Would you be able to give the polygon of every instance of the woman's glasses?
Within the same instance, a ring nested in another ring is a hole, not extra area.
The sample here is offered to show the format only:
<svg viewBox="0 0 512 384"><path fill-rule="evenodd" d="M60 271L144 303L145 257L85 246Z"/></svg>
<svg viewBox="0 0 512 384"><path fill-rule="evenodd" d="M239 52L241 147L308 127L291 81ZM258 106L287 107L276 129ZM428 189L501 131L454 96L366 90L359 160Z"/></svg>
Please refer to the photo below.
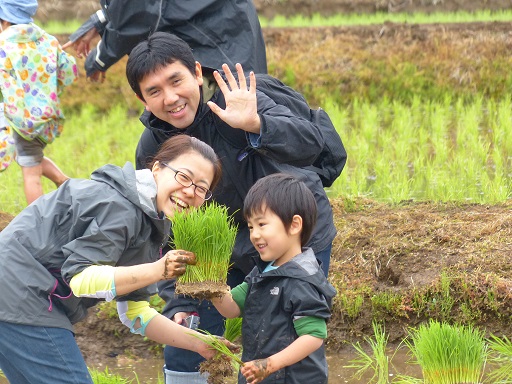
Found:
<svg viewBox="0 0 512 384"><path fill-rule="evenodd" d="M212 196L212 191L204 187L198 185L194 183L188 175L172 167L165 163L161 163L161 164L175 172L175 176L174 177L177 182L181 185L185 187L189 187L193 185L194 187L194 191L195 195L205 200L209 200Z"/></svg>

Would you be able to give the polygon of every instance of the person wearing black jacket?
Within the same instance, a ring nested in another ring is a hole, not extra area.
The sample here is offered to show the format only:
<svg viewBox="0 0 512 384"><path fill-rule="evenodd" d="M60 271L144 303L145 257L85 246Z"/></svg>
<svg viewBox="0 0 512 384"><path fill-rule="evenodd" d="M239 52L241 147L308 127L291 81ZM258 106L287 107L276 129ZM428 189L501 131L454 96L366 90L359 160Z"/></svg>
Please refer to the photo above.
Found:
<svg viewBox="0 0 512 384"><path fill-rule="evenodd" d="M202 66L195 59L189 46L182 39L168 34L157 32L135 47L130 54L126 68L127 78L133 90L144 104L146 109L140 119L146 127L142 134L137 147L136 164L138 168L144 167L165 139L174 135L187 134L206 142L214 148L222 163L223 175L212 199L226 206L238 225L238 232L231 260L233 264L228 276L228 285L233 286L240 284L255 265L253 259L257 254L249 239L249 232L241 212L245 196L252 185L260 178L275 173L287 173L304 182L313 193L318 207L318 219L310 241L306 244L313 249L326 275L328 270L332 242L336 234L331 207L318 174L306 168L314 162L324 146L323 138L318 128L308 120L294 115L287 107L277 104L263 93L256 90L256 79L254 73L250 73L250 81L247 85L241 64L236 65L238 81L227 66L223 65L225 80L218 71L213 73L218 86L202 77ZM174 296L174 285L160 286L160 294L166 301L165 314L180 324L190 313L197 312L200 317L200 328L215 334L222 334L224 329L223 319L209 301L198 302L190 298ZM202 359L199 355L167 346L165 350L166 378L168 383L205 383L204 378L200 378L197 368Z"/></svg>
<svg viewBox="0 0 512 384"><path fill-rule="evenodd" d="M196 59L211 70L218 69L224 63L228 63L233 69L236 62L241 63L246 70L253 70L258 73L267 73L265 45L256 9L252 0L211 0L189 1L154 0L100 0L101 8L95 13L76 31L72 34L63 48L74 47L78 57L86 56L85 68L87 77L94 81L103 79L107 69L129 53L135 45L157 30L172 33L184 39L192 48ZM90 42L99 35L101 39L97 46L91 50Z"/></svg>

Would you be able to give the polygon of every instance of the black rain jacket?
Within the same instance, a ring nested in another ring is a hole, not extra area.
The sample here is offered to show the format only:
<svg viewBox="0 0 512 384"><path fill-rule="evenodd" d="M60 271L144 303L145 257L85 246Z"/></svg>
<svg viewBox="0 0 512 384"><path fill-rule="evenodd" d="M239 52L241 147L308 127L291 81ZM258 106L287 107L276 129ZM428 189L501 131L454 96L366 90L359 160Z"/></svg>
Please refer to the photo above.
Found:
<svg viewBox="0 0 512 384"><path fill-rule="evenodd" d="M304 182L314 194L318 208L318 221L308 246L316 252L322 251L331 244L336 234L331 206L319 176L313 171L301 168L312 164L323 148L323 138L317 127L307 120L296 116L287 108L277 104L262 92L257 91L258 112L262 122L260 147L256 149L250 145L246 132L229 126L210 110L206 103L201 102L193 124L185 130L179 130L146 111L141 117L141 121L146 127L141 136L136 151L136 169L145 168L148 162L165 140L174 135L187 134L208 143L216 152L222 162L222 180L213 192L213 200L228 207L229 213L233 215L238 228L237 236L231 260L234 266L246 274L255 266L252 257L258 255L250 241L248 227L242 215L243 201L250 187L259 179L267 175L280 172L291 174ZM177 312L192 312L196 310L196 302L189 298L176 298L172 288L165 293L160 285L160 295L167 303L164 311L165 315L171 317ZM210 99L222 108L226 105L221 90L216 90Z"/></svg>
<svg viewBox="0 0 512 384"><path fill-rule="evenodd" d="M140 42L147 39L150 34L157 31L172 33L186 41L192 49L196 60L204 67L220 69L222 64L226 63L233 69L238 61L246 71L252 70L258 73L267 73L265 45L261 28L256 10L252 0L217 0L183 1L159 0L101 0L101 9L90 17L83 26L69 37L73 42L92 27L96 28L101 36L101 41L87 56L85 67L88 76L97 71L105 71L127 54Z"/></svg>
<svg viewBox="0 0 512 384"><path fill-rule="evenodd" d="M337 294L335 288L328 282L319 266L311 249L306 249L291 260L274 270L262 273L268 263L258 260L257 265L244 281L249 284L242 317L242 329L243 347L242 358L244 362L266 358L286 348L298 338L294 325L294 320L306 316L315 317L328 320L331 315L332 298ZM277 371L265 379L261 383L312 384L327 384L328 372L324 344L303 360ZM238 383L246 383L245 378L240 373Z"/></svg>

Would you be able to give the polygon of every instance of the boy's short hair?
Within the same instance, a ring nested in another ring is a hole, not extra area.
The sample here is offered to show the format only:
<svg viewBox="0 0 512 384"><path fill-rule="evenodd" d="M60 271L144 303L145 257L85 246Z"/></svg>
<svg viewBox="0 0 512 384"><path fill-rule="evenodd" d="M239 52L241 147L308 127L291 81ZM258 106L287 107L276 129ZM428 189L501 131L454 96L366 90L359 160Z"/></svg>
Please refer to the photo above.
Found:
<svg viewBox="0 0 512 384"><path fill-rule="evenodd" d="M128 82L133 90L139 98L143 99L140 87L140 83L146 75L175 62L181 62L191 73L195 75L195 61L192 50L185 41L173 34L164 32L156 32L149 36L147 40L141 42L130 52L126 67L126 75Z"/></svg>
<svg viewBox="0 0 512 384"><path fill-rule="evenodd" d="M280 218L287 230L291 227L294 214L301 216L303 223L301 235L301 246L304 246L309 240L317 220L317 205L313 194L309 188L301 181L293 176L282 173L277 173L259 179L250 189L244 201L243 215L247 219L257 213L263 212L264 210L269 209Z"/></svg>

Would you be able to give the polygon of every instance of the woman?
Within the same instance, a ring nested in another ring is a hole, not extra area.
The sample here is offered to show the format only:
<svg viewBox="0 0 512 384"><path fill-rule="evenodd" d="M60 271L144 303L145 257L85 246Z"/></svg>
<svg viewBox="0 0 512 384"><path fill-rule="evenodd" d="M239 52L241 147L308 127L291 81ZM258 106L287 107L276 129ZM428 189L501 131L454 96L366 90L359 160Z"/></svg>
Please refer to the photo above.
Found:
<svg viewBox="0 0 512 384"><path fill-rule="evenodd" d="M185 272L186 264L195 264L195 255L186 251L172 250L162 256L162 249L168 239L171 218L174 212L200 206L208 199L221 174L220 163L212 148L196 139L182 134L167 140L154 158L150 169L135 171L129 162L122 168L108 164L93 173L90 180L70 179L55 191L41 197L19 214L0 234L0 361L0 368L12 383L92 383L84 360L74 339L72 325L86 316L87 310L101 299L110 300L116 299L120 319L134 333L139 333L157 342L195 351L209 359L214 353L206 344L192 335L193 331L177 324L150 308L148 302L154 283L181 275Z"/></svg>

